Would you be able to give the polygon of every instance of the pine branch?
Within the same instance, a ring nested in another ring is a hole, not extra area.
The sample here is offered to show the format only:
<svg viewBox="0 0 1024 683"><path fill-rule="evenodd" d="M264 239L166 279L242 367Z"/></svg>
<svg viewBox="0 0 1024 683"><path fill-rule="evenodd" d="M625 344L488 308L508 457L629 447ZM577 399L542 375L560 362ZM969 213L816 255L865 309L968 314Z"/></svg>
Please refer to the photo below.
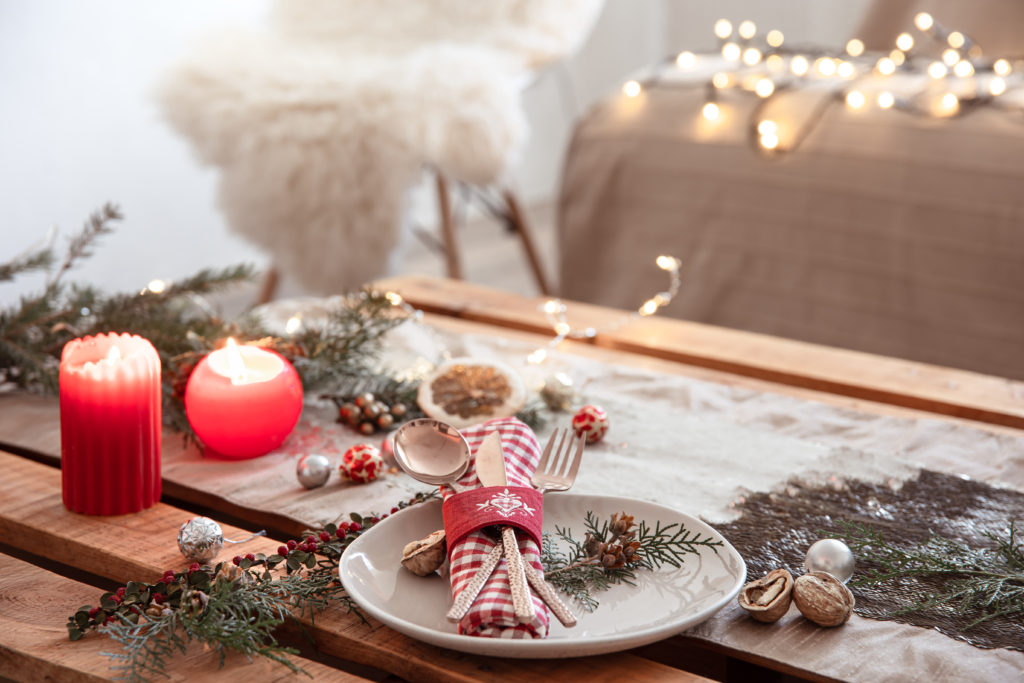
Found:
<svg viewBox="0 0 1024 683"><path fill-rule="evenodd" d="M923 611L935 611L947 607L957 614L976 617L965 628L969 628L997 617L1007 616L1018 618L1024 617L1024 543L1020 543L1014 523L1011 519L1006 536L985 533L995 547L976 548L932 534L923 542L914 548L905 548L889 544L877 530L863 523L839 521L840 532L836 535L851 548L866 567L861 576L851 582L851 586L869 586L886 583L901 585L917 577L928 577L940 580L940 588L927 598L913 601L905 608L895 611L893 615Z"/></svg>
<svg viewBox="0 0 1024 683"><path fill-rule="evenodd" d="M36 270L45 270L52 266L54 259L52 249L46 248L20 256L0 265L0 282L12 281L19 275Z"/></svg>
<svg viewBox="0 0 1024 683"><path fill-rule="evenodd" d="M78 234L72 237L69 241L67 249L59 267L48 284L47 290L56 287L62 276L73 266L75 262L92 255L91 248L102 235L111 233L114 229L109 225L112 221L124 219L119 209L116 205L107 202L102 208L91 215Z"/></svg>

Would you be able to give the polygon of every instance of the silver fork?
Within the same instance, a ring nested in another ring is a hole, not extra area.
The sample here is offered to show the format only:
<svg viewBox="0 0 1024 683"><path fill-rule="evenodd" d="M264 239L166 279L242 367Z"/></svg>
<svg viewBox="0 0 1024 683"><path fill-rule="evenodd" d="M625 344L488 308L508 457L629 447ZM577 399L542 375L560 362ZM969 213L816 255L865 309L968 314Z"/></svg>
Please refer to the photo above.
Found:
<svg viewBox="0 0 1024 683"><path fill-rule="evenodd" d="M573 429L567 428L560 431L556 430L551 436L546 446L541 459L531 479L532 486L542 493L549 491L565 491L572 487L580 467L585 440L584 436L575 436Z"/></svg>

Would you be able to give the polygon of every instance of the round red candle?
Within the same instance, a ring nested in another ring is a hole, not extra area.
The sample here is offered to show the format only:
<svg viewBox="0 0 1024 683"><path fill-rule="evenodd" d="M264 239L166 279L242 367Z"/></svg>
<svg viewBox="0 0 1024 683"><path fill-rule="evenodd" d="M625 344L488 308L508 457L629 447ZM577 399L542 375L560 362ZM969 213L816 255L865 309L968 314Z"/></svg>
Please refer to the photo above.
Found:
<svg viewBox="0 0 1024 683"><path fill-rule="evenodd" d="M263 455L280 446L296 425L302 408L303 394L300 380L293 366L276 352L254 346L237 345L230 339L225 347L212 352L202 359L190 375L185 392L185 407L189 422L206 448L207 454L232 459L245 459Z"/></svg>
<svg viewBox="0 0 1024 683"><path fill-rule="evenodd" d="M85 514L112 515L135 512L154 505L161 496L161 365L157 352L148 340L135 335L100 334L70 341L63 348L59 370L59 377L63 502L68 509Z"/></svg>

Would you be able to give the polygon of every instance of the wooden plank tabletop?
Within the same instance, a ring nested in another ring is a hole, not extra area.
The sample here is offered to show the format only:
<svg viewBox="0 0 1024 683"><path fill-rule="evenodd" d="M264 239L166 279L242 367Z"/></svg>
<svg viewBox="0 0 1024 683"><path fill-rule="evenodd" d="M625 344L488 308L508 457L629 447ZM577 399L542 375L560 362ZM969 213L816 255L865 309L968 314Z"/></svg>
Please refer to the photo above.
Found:
<svg viewBox="0 0 1024 683"><path fill-rule="evenodd" d="M652 316L634 318L627 324L584 341L567 341L567 345L589 345L643 355L769 382L939 414L1024 429L1024 382L948 368L686 321ZM541 308L547 298L529 298L470 283L428 277L406 276L378 281L375 286L400 293L409 304L426 312L483 323L496 327L553 335L552 328ZM576 330L592 327L600 331L622 321L623 311L576 302L567 302L570 322Z"/></svg>
<svg viewBox="0 0 1024 683"><path fill-rule="evenodd" d="M88 517L67 512L61 503L59 469L59 422L54 398L0 393L0 448L17 451L0 453L0 553L19 554L20 558L0 557L0 634L19 623L34 630L42 644L60 643L61 652L43 672L57 679L95 680L110 677L103 657L92 658L99 646L65 642L64 622L68 612L99 597L99 581L153 580L166 569L186 566L173 541L179 524L198 513L220 520L227 537L241 537L254 529L267 528L272 538L254 540L246 550L271 553L281 541L300 534L304 523L272 511L235 505L183 480L165 478L165 502L140 513L118 517ZM831 402L899 415L925 413L975 421L984 429L1015 432L1024 425L1024 385L975 374L671 320L645 318L571 348L609 360ZM746 678L767 674L742 654L677 637L635 652L552 662L475 657L422 644L372 621L368 625L354 615L332 610L300 625L317 643L312 652L297 628L283 630L282 638L304 648L312 672L334 675L382 679L389 675L411 680L465 681L546 679L557 676L598 680L705 680L687 670ZM455 331L516 336L541 344L552 335L539 306L543 302L463 283L421 278L399 278L379 283L402 294L414 306L429 312L428 319ZM0 635L0 678L39 679L26 664L40 660L48 648L33 646L34 640ZM49 608L53 621L44 623L46 614L21 610L18 596L29 581L53 588L68 600ZM570 303L573 324L596 327L621 317L622 312ZM261 679L288 673L271 669L231 669L221 675L252 672ZM179 435L165 435L164 454L186 449ZM184 663L174 676L200 672L204 665ZM811 671L785 670L789 674L820 681ZM53 573L72 574L78 582Z"/></svg>

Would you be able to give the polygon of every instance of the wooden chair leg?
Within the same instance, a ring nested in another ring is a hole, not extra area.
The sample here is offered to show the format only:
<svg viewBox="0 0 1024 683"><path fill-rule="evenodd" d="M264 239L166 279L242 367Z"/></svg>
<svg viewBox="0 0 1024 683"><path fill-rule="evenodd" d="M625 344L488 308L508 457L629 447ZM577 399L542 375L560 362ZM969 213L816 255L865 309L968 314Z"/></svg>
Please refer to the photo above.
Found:
<svg viewBox="0 0 1024 683"><path fill-rule="evenodd" d="M509 212L509 217L520 237L538 287L543 295L550 296L552 291L545 276L533 236L517 199L511 191L506 190L502 193Z"/></svg>
<svg viewBox="0 0 1024 683"><path fill-rule="evenodd" d="M454 221L447 181L440 172L435 173L441 232L445 250L448 277L458 280L463 279L463 275L459 250L455 233Z"/></svg>
<svg viewBox="0 0 1024 683"><path fill-rule="evenodd" d="M279 272L274 266L270 266L265 273L259 296L258 303L263 304L270 302L275 296L280 277Z"/></svg>

